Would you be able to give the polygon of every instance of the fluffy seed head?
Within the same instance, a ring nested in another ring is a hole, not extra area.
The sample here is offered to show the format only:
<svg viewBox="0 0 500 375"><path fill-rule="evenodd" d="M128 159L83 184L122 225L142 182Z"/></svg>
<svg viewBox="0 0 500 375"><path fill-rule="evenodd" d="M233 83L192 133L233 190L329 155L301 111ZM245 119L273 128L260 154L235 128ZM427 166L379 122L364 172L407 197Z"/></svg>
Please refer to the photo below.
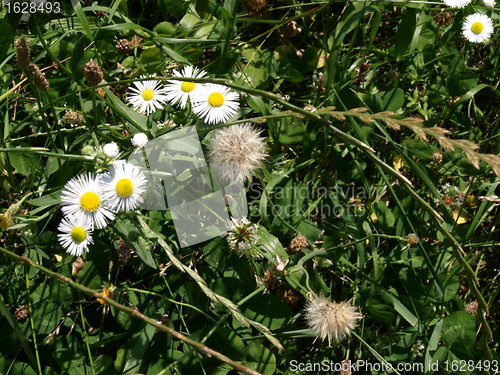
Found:
<svg viewBox="0 0 500 375"><path fill-rule="evenodd" d="M215 171L218 176L227 182L243 182L251 177L252 173L261 166L263 161L266 156L265 151L266 144L264 138L260 137L260 132L250 124L240 124L221 129L216 130L213 135L208 144L210 162Z"/></svg>
<svg viewBox="0 0 500 375"><path fill-rule="evenodd" d="M18 38L15 41L16 55L16 61L17 65L23 69L27 69L30 63L30 51L29 44L25 36L22 37Z"/></svg>
<svg viewBox="0 0 500 375"><path fill-rule="evenodd" d="M358 320L363 316L358 312L356 307L351 304L350 301L334 302L328 301L324 296L312 296L306 308L305 313L305 317L307 324L312 330L315 336L323 341L327 338L329 346L333 340L338 341L349 335L356 326Z"/></svg>
<svg viewBox="0 0 500 375"><path fill-rule="evenodd" d="M86 63L84 69L85 77L90 86L94 86L94 87L100 84L104 77L103 72L99 64L93 60L90 60L90 61Z"/></svg>

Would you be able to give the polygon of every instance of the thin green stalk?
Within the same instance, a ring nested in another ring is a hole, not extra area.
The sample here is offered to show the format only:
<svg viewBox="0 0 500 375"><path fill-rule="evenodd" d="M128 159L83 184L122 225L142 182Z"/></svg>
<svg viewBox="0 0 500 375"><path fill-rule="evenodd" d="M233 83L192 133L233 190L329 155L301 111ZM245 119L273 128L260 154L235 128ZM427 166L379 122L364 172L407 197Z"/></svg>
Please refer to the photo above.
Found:
<svg viewBox="0 0 500 375"><path fill-rule="evenodd" d="M87 334L87 332L85 324L85 320L81 303L79 303L79 307L82 324L83 333L87 350L88 355L91 368L92 372L93 375L96 375L96 373L93 360L92 355L88 341Z"/></svg>
<svg viewBox="0 0 500 375"><path fill-rule="evenodd" d="M235 369L246 374L257 375L261 375L260 373L249 368L212 349L153 319L143 314L136 309L123 305L108 297L103 295L96 291L74 281L68 277L56 272L52 271L45 267L34 262L26 256L20 256L0 246L0 252L13 260L27 264L39 270L45 274L80 291L97 299L101 299L105 300L107 304L112 305L120 311L137 318L174 337L184 342L193 347L201 353L209 357L214 357L223 362L229 365Z"/></svg>
<svg viewBox="0 0 500 375"><path fill-rule="evenodd" d="M10 153L11 152L19 152L23 153L26 152L50 156L63 159L67 159L85 161L89 162L95 160L89 156L80 155L66 154L61 154L53 152L50 152L48 148L36 147L18 147L16 148L0 148L0 152Z"/></svg>
<svg viewBox="0 0 500 375"><path fill-rule="evenodd" d="M42 374L39 364L28 343L22 332L18 326L14 318L5 304L3 300L2 294L0 292L0 312L6 319L13 329L14 333L22 344L25 353L33 369L38 368L40 375Z"/></svg>
<svg viewBox="0 0 500 375"><path fill-rule="evenodd" d="M167 297L158 293L131 287L127 287L127 290L134 291L140 293L156 296L166 300L174 304L187 307L194 310L203 315L208 319L214 322L216 321L215 319L206 313L195 306L191 305L187 303L180 302L173 299Z"/></svg>

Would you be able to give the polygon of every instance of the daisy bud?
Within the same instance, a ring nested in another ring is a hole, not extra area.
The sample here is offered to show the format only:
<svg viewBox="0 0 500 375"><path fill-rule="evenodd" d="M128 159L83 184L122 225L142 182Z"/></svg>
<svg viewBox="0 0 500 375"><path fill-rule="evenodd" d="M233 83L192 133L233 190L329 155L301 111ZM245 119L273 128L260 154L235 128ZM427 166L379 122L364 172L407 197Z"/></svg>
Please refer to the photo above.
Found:
<svg viewBox="0 0 500 375"><path fill-rule="evenodd" d="M82 155L91 156L95 156L96 154L96 150L93 146L89 145L84 145L86 146L83 146L81 151Z"/></svg>
<svg viewBox="0 0 500 375"><path fill-rule="evenodd" d="M110 142L112 143L105 144L102 148L104 154L108 159L112 159L116 158L119 154L119 150L120 152L118 145L114 142Z"/></svg>
<svg viewBox="0 0 500 375"><path fill-rule="evenodd" d="M357 320L361 319L362 315L358 312L356 307L351 305L350 301L334 302L328 301L324 296L312 296L305 310L305 317L307 324L311 329L316 337L323 341L327 338L329 346L333 340L338 341L349 335L357 324Z"/></svg>
<svg viewBox="0 0 500 375"><path fill-rule="evenodd" d="M50 85L44 74L39 68L37 65L33 64L30 63L27 67L26 69L26 73L29 79L33 81L33 82L39 89L43 91L47 91L49 89Z"/></svg>
<svg viewBox="0 0 500 375"><path fill-rule="evenodd" d="M84 69L85 77L90 86L94 86L94 87L100 84L104 77L103 72L101 68L98 63L93 60L90 60L90 61L86 63Z"/></svg>
<svg viewBox="0 0 500 375"><path fill-rule="evenodd" d="M23 69L27 69L30 63L30 51L29 44L25 36L22 37L18 38L15 41L16 55L16 59L17 65Z"/></svg>
<svg viewBox="0 0 500 375"><path fill-rule="evenodd" d="M227 182L243 182L251 177L254 171L260 167L263 161L266 156L265 151L266 144L264 138L260 137L260 132L251 125L251 124L234 125L226 128L216 130L207 145L209 152L209 159L215 173L221 178Z"/></svg>
<svg viewBox="0 0 500 375"><path fill-rule="evenodd" d="M144 147L148 142L148 138L146 134L142 133L138 133L134 135L131 142L135 147L140 148Z"/></svg>

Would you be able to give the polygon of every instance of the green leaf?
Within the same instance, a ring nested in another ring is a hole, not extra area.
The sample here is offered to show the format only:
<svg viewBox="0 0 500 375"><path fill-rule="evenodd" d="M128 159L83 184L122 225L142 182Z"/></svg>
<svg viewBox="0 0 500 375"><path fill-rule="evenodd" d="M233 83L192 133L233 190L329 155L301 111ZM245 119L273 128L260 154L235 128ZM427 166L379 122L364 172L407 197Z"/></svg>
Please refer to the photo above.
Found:
<svg viewBox="0 0 500 375"><path fill-rule="evenodd" d="M376 205L376 211L378 219L382 226L383 226L387 229L392 227L393 226L395 222L395 218L392 212L388 207L385 202L382 201L378 201Z"/></svg>
<svg viewBox="0 0 500 375"><path fill-rule="evenodd" d="M464 311L458 311L451 314L447 317L443 319L442 332L442 336L443 340L448 347L466 350L470 349L474 345L476 334L476 320L474 316Z"/></svg>
<svg viewBox="0 0 500 375"><path fill-rule="evenodd" d="M156 269L158 268L156 262L151 253L151 247L141 233L137 230L136 226L127 220L117 220L114 227L121 236L125 239L128 244L132 246L134 250L144 263L153 268Z"/></svg>
<svg viewBox="0 0 500 375"><path fill-rule="evenodd" d="M267 294L263 295L258 295L243 305L242 310L245 316L252 320L262 324L271 329L276 329L281 328L289 322L292 316L292 312L288 306L279 300L274 295Z"/></svg>
<svg viewBox="0 0 500 375"><path fill-rule="evenodd" d="M111 102L110 106L124 118L128 122L134 127L141 132L146 132L147 126L147 117L140 114L130 108L126 105L112 92L108 88L104 88L107 95Z"/></svg>
<svg viewBox="0 0 500 375"><path fill-rule="evenodd" d="M276 360L275 356L271 351L261 344L257 342L250 342L246 348L246 352L247 358L245 362L245 365L259 372L264 375L271 375L275 373L276 369Z"/></svg>
<svg viewBox="0 0 500 375"><path fill-rule="evenodd" d="M383 111L388 111L397 112L402 110L404 105L405 97L404 91L400 88L395 88L386 92L385 92L382 98L383 107L382 108Z"/></svg>
<svg viewBox="0 0 500 375"><path fill-rule="evenodd" d="M13 43L15 34L13 29L9 23L2 18L0 21L0 30L3 30L0 34L0 61L4 60L9 50Z"/></svg>
<svg viewBox="0 0 500 375"><path fill-rule="evenodd" d="M52 206L57 205L60 203L60 194L61 190L58 191L50 194L45 195L41 197L30 200L27 203L34 206L41 207L48 207Z"/></svg>
<svg viewBox="0 0 500 375"><path fill-rule="evenodd" d="M260 225L258 228L257 233L258 239L256 245L261 251L262 255L272 263L276 263L276 258L279 257L282 261L286 261L288 259L288 255L278 239L278 238L268 232L264 226Z"/></svg>
<svg viewBox="0 0 500 375"><path fill-rule="evenodd" d="M416 30L418 14L417 13L417 9L408 7L405 7L405 13L402 18L397 29L395 51L396 49L396 57L399 61L409 48L414 36Z"/></svg>
<svg viewBox="0 0 500 375"><path fill-rule="evenodd" d="M142 363L142 360L146 351L150 347L156 328L148 324L141 330L137 336L134 346L132 350L131 355L127 361L124 368L123 373L132 373L136 372L138 373Z"/></svg>
<svg viewBox="0 0 500 375"><path fill-rule="evenodd" d="M29 176L35 172L40 168L40 156L36 154L28 152L14 152L12 153L8 153L9 160L11 164L16 170L18 172L24 176Z"/></svg>

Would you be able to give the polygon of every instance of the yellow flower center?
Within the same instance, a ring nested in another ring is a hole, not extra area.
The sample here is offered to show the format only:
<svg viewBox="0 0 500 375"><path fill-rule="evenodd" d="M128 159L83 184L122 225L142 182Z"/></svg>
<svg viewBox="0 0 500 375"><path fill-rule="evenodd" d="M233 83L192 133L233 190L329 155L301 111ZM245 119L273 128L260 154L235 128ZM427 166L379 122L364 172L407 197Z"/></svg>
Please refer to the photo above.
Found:
<svg viewBox="0 0 500 375"><path fill-rule="evenodd" d="M85 192L80 198L80 204L83 209L88 212L93 212L97 210L99 208L100 204L100 199L99 195L93 192Z"/></svg>
<svg viewBox="0 0 500 375"><path fill-rule="evenodd" d="M133 184L131 180L127 178L123 178L118 181L115 188L118 195L122 197L126 197L130 196L133 192Z"/></svg>
<svg viewBox="0 0 500 375"><path fill-rule="evenodd" d="M480 22L474 22L471 27L471 31L476 34L480 34L483 31L484 27L482 23Z"/></svg>
<svg viewBox="0 0 500 375"><path fill-rule="evenodd" d="M148 89L144 89L141 94L142 98L146 101L149 101L153 99L155 95L154 91L152 89L146 88Z"/></svg>
<svg viewBox="0 0 500 375"><path fill-rule="evenodd" d="M219 107L223 105L224 101L224 96L220 93L216 92L209 94L208 101L209 105L213 107Z"/></svg>
<svg viewBox="0 0 500 375"><path fill-rule="evenodd" d="M77 226L71 230L71 237L74 242L79 243L83 242L86 239L87 235L86 231L83 227Z"/></svg>
<svg viewBox="0 0 500 375"><path fill-rule="evenodd" d="M181 90L184 92L188 93L194 90L196 85L195 83L191 82L182 82L181 86Z"/></svg>

